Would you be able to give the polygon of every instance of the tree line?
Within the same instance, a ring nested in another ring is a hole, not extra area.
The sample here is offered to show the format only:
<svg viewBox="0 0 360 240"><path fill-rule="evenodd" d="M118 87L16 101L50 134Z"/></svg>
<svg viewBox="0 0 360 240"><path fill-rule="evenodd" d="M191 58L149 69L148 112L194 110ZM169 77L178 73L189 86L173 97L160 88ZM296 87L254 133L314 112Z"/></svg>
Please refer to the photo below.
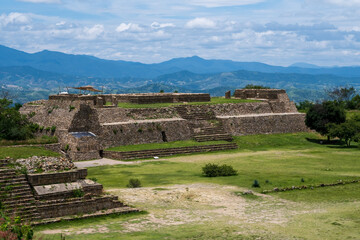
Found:
<svg viewBox="0 0 360 240"><path fill-rule="evenodd" d="M297 106L300 111L305 111L306 113L305 123L310 129L314 130L324 136L327 136L328 140L331 138L338 138L341 140L345 141L346 145L350 146L352 141L356 142L360 142L360 115L355 115L352 117L346 117L346 110L360 110L360 96L353 87L338 87L326 92L331 100L324 101L321 103L313 103L308 101L300 102Z"/></svg>

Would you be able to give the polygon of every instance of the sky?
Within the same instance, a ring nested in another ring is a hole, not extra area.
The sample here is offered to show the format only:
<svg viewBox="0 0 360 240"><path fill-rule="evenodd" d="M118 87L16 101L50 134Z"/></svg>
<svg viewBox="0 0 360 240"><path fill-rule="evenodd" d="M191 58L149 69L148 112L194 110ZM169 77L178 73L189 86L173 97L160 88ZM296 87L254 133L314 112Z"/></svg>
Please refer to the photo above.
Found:
<svg viewBox="0 0 360 240"><path fill-rule="evenodd" d="M223 59L246 62L256 61L274 65L287 66L297 62L304 62L324 66L346 66L360 65L360 0L151 0L0 0L0 44L30 53L46 50L63 52L71 54L85 54L105 59L133 61L147 63L156 63L179 57L188 57L196 55L206 59Z"/></svg>

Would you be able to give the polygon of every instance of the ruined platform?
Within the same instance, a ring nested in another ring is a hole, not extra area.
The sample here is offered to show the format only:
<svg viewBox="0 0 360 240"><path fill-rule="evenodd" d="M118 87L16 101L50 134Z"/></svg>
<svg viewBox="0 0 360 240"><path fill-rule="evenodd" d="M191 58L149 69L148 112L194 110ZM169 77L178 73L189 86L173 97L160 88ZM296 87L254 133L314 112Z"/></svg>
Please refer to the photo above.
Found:
<svg viewBox="0 0 360 240"><path fill-rule="evenodd" d="M211 97L207 94L165 93L149 94L121 94L99 95L56 95L50 96L48 101L38 101L31 104L24 104L20 110L23 114L32 113L30 120L46 129L56 125L56 130L53 134L58 137L62 149L72 160L88 160L101 158L104 149L117 146L190 140L202 141L231 140L233 136L253 134L287 133L307 131L304 121L305 114L298 113L295 104L289 100L285 90L277 89L241 89L235 91L235 97L243 99L255 99L259 101L253 102L210 104L180 104L175 106L152 108L124 108L116 107L118 102L123 101L138 103L173 102L209 101ZM37 135L44 135L50 133L38 131ZM105 107L104 103L111 103L113 107Z"/></svg>

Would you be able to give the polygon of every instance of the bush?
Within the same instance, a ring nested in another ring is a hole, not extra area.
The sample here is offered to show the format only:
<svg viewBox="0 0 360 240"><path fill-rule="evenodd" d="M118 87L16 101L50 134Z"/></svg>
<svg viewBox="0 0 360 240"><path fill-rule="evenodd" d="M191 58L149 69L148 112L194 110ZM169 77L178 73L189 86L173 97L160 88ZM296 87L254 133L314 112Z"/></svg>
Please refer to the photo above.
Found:
<svg viewBox="0 0 360 240"><path fill-rule="evenodd" d="M238 174L237 172L232 166L226 165L225 164L220 166L216 164L207 163L202 169L203 173L204 176L208 177L227 176L233 176Z"/></svg>
<svg viewBox="0 0 360 240"><path fill-rule="evenodd" d="M128 188L137 188L141 187L141 183L139 179L130 179L128 184L127 185Z"/></svg>
<svg viewBox="0 0 360 240"><path fill-rule="evenodd" d="M77 189L73 190L73 197L78 198L80 198L84 196L84 191L80 189Z"/></svg>
<svg viewBox="0 0 360 240"><path fill-rule="evenodd" d="M52 126L51 128L51 132L54 133L56 130L56 126Z"/></svg>
<svg viewBox="0 0 360 240"><path fill-rule="evenodd" d="M0 211L0 239L11 239L15 240L20 239L29 240L33 239L34 232L33 231L32 227L23 223L20 217L10 218L3 213L3 211Z"/></svg>

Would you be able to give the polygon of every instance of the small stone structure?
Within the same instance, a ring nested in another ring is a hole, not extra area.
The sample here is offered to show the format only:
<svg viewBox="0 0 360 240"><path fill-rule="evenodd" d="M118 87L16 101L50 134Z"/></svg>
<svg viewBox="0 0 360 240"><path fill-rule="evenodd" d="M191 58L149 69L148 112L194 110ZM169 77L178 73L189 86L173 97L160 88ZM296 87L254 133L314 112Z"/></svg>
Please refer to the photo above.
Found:
<svg viewBox="0 0 360 240"><path fill-rule="evenodd" d="M189 104L183 104L171 107L151 108L125 108L115 107L117 102L144 103L210 101L210 94L190 94L178 93L138 94L82 95L56 95L50 96L48 101L42 100L25 104L20 110L22 114L30 114L30 120L46 128L56 126L55 134L58 138L62 148L72 160L96 159L101 157L104 149L115 146L137 144L165 142L194 139L198 141L221 140L231 141L231 135L240 135L297 132L308 130L304 123L304 114L298 112L294 103L289 100L285 90L271 89L242 89L235 91L235 98L260 100L256 102L193 105ZM112 101L112 106L103 105ZM43 130L40 134L48 134Z"/></svg>
<svg viewBox="0 0 360 240"><path fill-rule="evenodd" d="M87 174L87 169L74 169L69 171L49 173L28 174L26 175L20 174L10 167L8 163L12 163L11 159L0 160L0 198L6 214L11 217L18 216L34 224L42 224L52 222L61 221L64 216L67 219L80 218L84 216L95 216L114 213L124 213L138 211L138 210L127 206L120 202L117 197L104 194L102 185L86 178Z"/></svg>
<svg viewBox="0 0 360 240"><path fill-rule="evenodd" d="M231 99L231 91L227 91L226 93L225 91L225 98L227 99Z"/></svg>

